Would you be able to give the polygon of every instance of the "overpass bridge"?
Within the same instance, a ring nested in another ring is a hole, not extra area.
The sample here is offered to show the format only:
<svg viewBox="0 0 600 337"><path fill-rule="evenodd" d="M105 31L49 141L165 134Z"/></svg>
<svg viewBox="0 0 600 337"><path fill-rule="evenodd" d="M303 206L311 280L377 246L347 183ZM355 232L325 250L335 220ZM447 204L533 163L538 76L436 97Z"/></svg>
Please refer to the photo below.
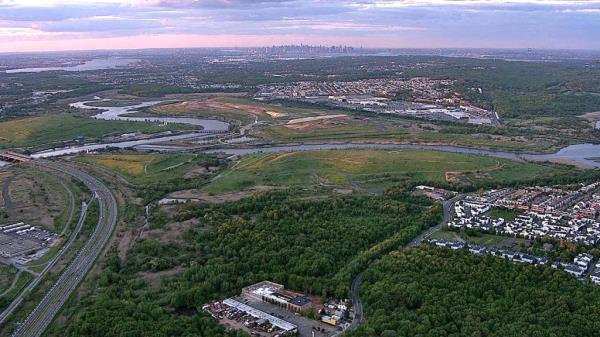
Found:
<svg viewBox="0 0 600 337"><path fill-rule="evenodd" d="M17 153L10 151L0 151L0 161L12 162L19 163L26 163L30 161L32 160L29 156L18 153Z"/></svg>

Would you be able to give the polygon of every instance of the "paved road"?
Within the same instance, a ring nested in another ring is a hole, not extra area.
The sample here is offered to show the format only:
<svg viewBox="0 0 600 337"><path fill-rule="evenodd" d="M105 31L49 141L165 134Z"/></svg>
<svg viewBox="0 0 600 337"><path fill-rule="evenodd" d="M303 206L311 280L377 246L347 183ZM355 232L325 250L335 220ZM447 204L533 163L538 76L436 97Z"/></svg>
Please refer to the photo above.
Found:
<svg viewBox="0 0 600 337"><path fill-rule="evenodd" d="M360 300L360 296L359 291L361 279L361 275L360 273L355 276L352 282L351 288L352 296L352 301L354 309L355 315L353 320L349 328L349 329L353 331L357 329L364 321L364 317L363 308L362 302Z"/></svg>
<svg viewBox="0 0 600 337"><path fill-rule="evenodd" d="M36 276L32 282L26 287L23 290L0 315L0 324L4 323L7 317L14 312L14 311L21 303L25 295L38 285L50 269L52 269L57 262L68 250L77 237L83 226L87 213L87 204L83 203L82 206L79 219L75 229L67 242L57 253L54 257L47 262L45 268L37 275L26 268L26 267L7 261L3 263L12 264L18 268L31 273ZM66 227L69 224L65 224Z"/></svg>
<svg viewBox="0 0 600 337"><path fill-rule="evenodd" d="M460 194L448 200L443 202L443 219L441 223L427 230L419 235L408 244L409 247L416 246L420 244L435 232L439 230L452 219L452 205L466 196L464 194ZM364 321L364 317L363 306L360 299L360 293L359 291L361 279L361 274L359 273L353 279L351 287L352 297L355 313L355 317L349 329L352 330L356 330Z"/></svg>
<svg viewBox="0 0 600 337"><path fill-rule="evenodd" d="M5 209L10 209L13 207L10 196L10 185L12 181L14 178L14 176L11 176L4 181L2 188L2 195L4 203L4 205L3 205Z"/></svg>
<svg viewBox="0 0 600 337"><path fill-rule="evenodd" d="M408 245L410 247L418 246L420 244L429 237L435 232L439 230L452 219L453 212L452 207L454 203L464 198L465 196L464 194L460 194L456 196L443 202L443 219L441 223L435 226L428 229L413 239Z"/></svg>
<svg viewBox="0 0 600 337"><path fill-rule="evenodd" d="M32 312L18 327L13 336L18 337L24 336L31 337L37 337L41 335L88 272L108 241L116 224L117 216L117 204L115 198L105 185L97 179L66 164L43 161L37 161L36 164L67 174L82 182L93 192L99 203L99 216L97 225L82 249L70 264L66 267L56 283L48 292ZM77 227L82 226L85 219L84 211ZM66 252L67 245L60 250Z"/></svg>

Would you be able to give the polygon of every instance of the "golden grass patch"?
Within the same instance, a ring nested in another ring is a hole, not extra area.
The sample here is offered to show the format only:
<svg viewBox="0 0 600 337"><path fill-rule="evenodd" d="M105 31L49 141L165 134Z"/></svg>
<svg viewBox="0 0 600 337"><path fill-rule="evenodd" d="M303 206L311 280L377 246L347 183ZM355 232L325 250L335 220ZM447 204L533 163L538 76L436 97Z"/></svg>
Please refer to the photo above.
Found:
<svg viewBox="0 0 600 337"><path fill-rule="evenodd" d="M148 165L156 159L156 157L152 155L117 155L113 156L94 157L90 159L99 165L112 169L118 170L126 173L132 175L142 175L146 173L145 169L147 165Z"/></svg>
<svg viewBox="0 0 600 337"><path fill-rule="evenodd" d="M32 117L28 118L18 119L0 122L0 133L2 139L8 142L16 142L23 141L29 138L29 136L39 128L39 126L43 124L46 119L45 117Z"/></svg>

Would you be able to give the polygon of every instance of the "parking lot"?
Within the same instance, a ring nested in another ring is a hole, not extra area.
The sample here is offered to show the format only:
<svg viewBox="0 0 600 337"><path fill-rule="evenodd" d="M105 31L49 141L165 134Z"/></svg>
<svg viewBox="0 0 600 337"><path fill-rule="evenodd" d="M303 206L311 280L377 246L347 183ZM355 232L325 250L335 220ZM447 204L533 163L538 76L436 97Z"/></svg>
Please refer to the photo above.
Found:
<svg viewBox="0 0 600 337"><path fill-rule="evenodd" d="M278 306L270 304L265 302L243 298L237 298L237 300L257 309L258 309L290 322L298 326L298 333L299 337L312 337L313 326L315 329L315 337L331 337L339 334L342 332L338 328L319 321L312 320L286 310Z"/></svg>

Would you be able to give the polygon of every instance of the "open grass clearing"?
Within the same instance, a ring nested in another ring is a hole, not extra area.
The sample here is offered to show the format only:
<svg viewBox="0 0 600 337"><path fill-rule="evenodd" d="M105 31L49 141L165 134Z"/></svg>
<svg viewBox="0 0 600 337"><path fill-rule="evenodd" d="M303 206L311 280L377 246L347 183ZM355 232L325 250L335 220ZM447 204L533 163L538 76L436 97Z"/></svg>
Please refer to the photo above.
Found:
<svg viewBox="0 0 600 337"><path fill-rule="evenodd" d="M250 155L243 158L202 189L203 191L216 194L244 190L258 185L281 186L322 186L354 188L375 188L389 186L402 181L441 183L470 184L487 181L503 183L566 172L571 167L559 165L548 165L512 161L483 156L438 152L440 151L352 149L354 150L332 150L292 152ZM452 173L450 181L448 172Z"/></svg>
<svg viewBox="0 0 600 337"><path fill-rule="evenodd" d="M506 248L518 250L522 247L527 247L531 245L531 241L523 238L518 238L502 236L479 232L469 233L462 231L441 230L436 232L431 235L430 239L437 239L457 241L465 241L472 244L494 248Z"/></svg>
<svg viewBox="0 0 600 337"><path fill-rule="evenodd" d="M10 199L10 208L3 211L3 215L0 219L0 224L5 223L9 223L24 222L33 226L42 226L50 231L59 232L67 218L67 214L70 209L70 199L68 193L55 176L31 167L23 167L15 171L8 187L8 195Z"/></svg>
<svg viewBox="0 0 600 337"><path fill-rule="evenodd" d="M512 221L520 214L514 210L502 208L495 207L488 211L486 215L491 217L504 219L506 221Z"/></svg>
<svg viewBox="0 0 600 337"><path fill-rule="evenodd" d="M512 137L473 133L456 133L425 129L419 127L419 123L411 123L407 121L397 121L393 122L367 118L355 117L351 118L327 120L316 123L305 123L304 127L290 127L290 125L265 125L252 130L252 136L278 142L329 142L352 141L439 144L496 149L519 152L554 152L567 145L578 142L577 140L569 141L565 138L555 137L549 134L542 137L532 135L527 137Z"/></svg>
<svg viewBox="0 0 600 337"><path fill-rule="evenodd" d="M190 130L191 126L175 124L171 124L164 126L153 123L121 121L111 121L99 120L87 117L82 117L71 115L63 114L61 115L47 115L17 119L0 122L0 148L46 146L67 141L71 141L80 136L88 138L100 138L107 135L119 135L124 133L135 132L153 133L174 130Z"/></svg>
<svg viewBox="0 0 600 337"><path fill-rule="evenodd" d="M7 265L0 265L0 293L2 293L6 291L10 286L13 281L13 280L17 273L17 269L15 267Z"/></svg>
<svg viewBox="0 0 600 337"><path fill-rule="evenodd" d="M154 182L182 176L191 170L196 165L194 160L199 156L195 154L152 154L122 153L115 154L87 155L79 158L79 160L101 166L111 170L115 171L132 180L132 182L141 184Z"/></svg>

